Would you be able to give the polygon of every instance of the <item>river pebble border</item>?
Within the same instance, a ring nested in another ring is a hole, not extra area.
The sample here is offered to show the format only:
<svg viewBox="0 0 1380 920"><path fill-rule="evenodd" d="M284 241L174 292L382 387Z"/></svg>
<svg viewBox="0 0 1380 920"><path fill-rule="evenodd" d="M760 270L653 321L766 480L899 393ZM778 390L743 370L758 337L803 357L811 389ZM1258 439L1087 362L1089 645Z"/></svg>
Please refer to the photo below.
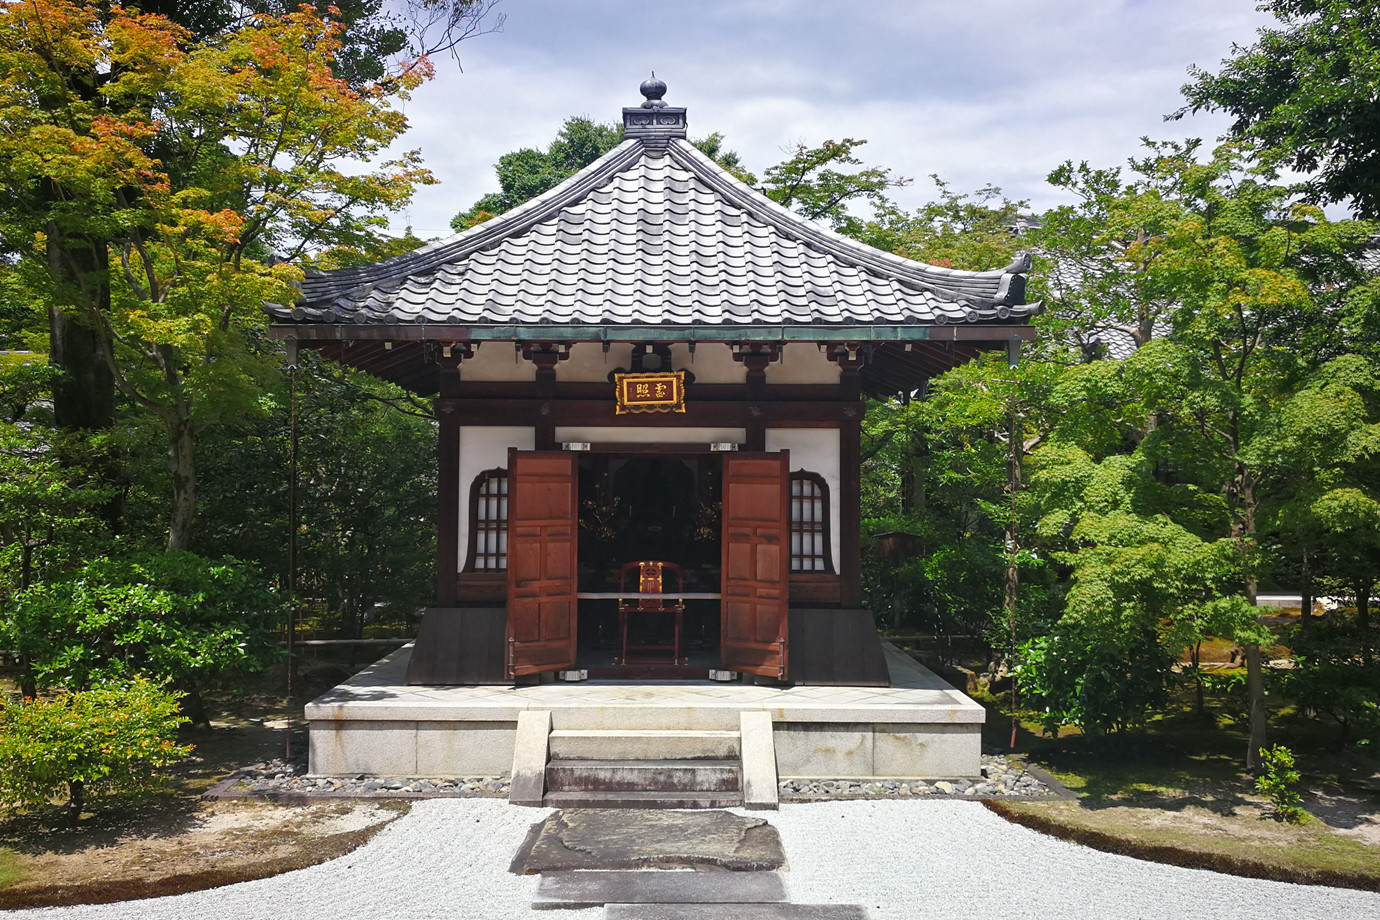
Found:
<svg viewBox="0 0 1380 920"><path fill-rule="evenodd" d="M208 798L260 797L278 799L292 799L341 797L356 798L508 797L510 784L506 776L436 778L380 777L362 774L349 777L307 776L306 763L274 759L245 767L228 777L207 794Z"/></svg>
<svg viewBox="0 0 1380 920"><path fill-rule="evenodd" d="M322 798L393 798L482 797L507 798L510 780L504 776L437 778L381 777L362 775L350 777L327 777L307 776L304 762L276 759L245 766L208 792L206 798L267 798L281 800L298 800ZM1031 769L1018 758L983 754L980 778L931 781L913 780L784 779L778 785L778 794L783 801L872 798L900 798L922 796L951 796L975 798L1037 798L1069 794L1044 772Z"/></svg>
<svg viewBox="0 0 1380 920"><path fill-rule="evenodd" d="M1068 795L1068 791L1041 770L1038 775L1018 758L984 754L981 758L981 778L975 780L961 779L932 781L914 780L869 780L783 779L778 784L778 794L782 801L805 801L825 799L898 798L921 796L952 796L986 798L1036 798Z"/></svg>

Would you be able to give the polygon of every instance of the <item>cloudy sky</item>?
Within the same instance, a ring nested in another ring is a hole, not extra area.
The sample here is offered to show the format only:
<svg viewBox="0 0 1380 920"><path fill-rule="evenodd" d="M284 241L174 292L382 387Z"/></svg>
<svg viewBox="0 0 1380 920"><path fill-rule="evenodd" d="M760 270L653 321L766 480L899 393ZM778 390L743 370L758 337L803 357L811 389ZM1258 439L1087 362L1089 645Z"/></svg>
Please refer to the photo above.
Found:
<svg viewBox="0 0 1380 920"><path fill-rule="evenodd" d="M1180 106L1179 90L1192 64L1215 70L1234 42L1248 45L1268 18L1255 10L1256 0L680 0L502 0L503 30L466 41L459 61L437 60L437 78L417 92L406 108L412 127L401 146L418 147L442 184L425 190L395 225L410 224L421 237L445 235L452 216L498 185L492 168L501 154L526 146L546 147L566 118L577 114L617 122L623 106L641 102L637 86L653 70L668 83L667 103L687 107L692 137L719 131L753 172L779 161L791 145L848 136L870 141L860 152L868 165L882 165L916 181L895 197L913 207L933 198L932 172L963 192L991 182L1039 211L1064 200L1043 179L1065 158L1112 166L1137 153L1139 137L1220 136L1227 123L1222 117L1202 115L1171 123L1162 117Z"/></svg>

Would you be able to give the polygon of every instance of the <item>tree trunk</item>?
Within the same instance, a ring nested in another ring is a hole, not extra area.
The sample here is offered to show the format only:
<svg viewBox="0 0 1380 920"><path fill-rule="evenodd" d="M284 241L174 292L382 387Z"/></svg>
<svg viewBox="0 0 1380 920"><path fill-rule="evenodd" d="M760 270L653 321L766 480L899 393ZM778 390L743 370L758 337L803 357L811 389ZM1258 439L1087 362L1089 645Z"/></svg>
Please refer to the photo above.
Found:
<svg viewBox="0 0 1380 920"><path fill-rule="evenodd" d="M1268 717L1260 646L1253 644L1243 645L1247 670L1247 690L1249 710L1249 733L1245 768L1254 775L1261 767L1261 751L1266 744ZM1253 545L1256 528L1255 513L1257 509L1253 485L1249 480L1247 471L1238 465L1231 493L1237 504L1237 517L1234 525L1235 535L1243 554ZM1244 586L1244 595L1253 608L1257 605L1258 582L1248 568Z"/></svg>
<svg viewBox="0 0 1380 920"><path fill-rule="evenodd" d="M1356 585L1357 622L1361 638L1361 648L1362 662L1365 667L1369 668L1373 660L1373 640L1370 619L1370 594L1373 584L1364 580Z"/></svg>
<svg viewBox="0 0 1380 920"><path fill-rule="evenodd" d="M190 550L194 522L196 514L196 479L194 459L194 431L191 423L186 417L167 421L169 437L169 448L168 461L172 487L172 510L170 519L168 549Z"/></svg>
<svg viewBox="0 0 1380 920"><path fill-rule="evenodd" d="M1300 623L1304 632L1311 632L1314 625L1313 620L1313 608L1315 601L1314 592L1315 588L1310 553L1305 549L1302 556L1303 579L1301 589Z"/></svg>
<svg viewBox="0 0 1380 920"><path fill-rule="evenodd" d="M1195 715L1202 717L1205 713L1205 699L1203 681L1203 672L1201 666L1201 639L1191 647L1191 666L1193 671L1195 684Z"/></svg>
<svg viewBox="0 0 1380 920"><path fill-rule="evenodd" d="M1008 487L1010 495L1010 504L1005 536L1007 556L1003 593L1003 609L1009 629L1010 641L1009 653L1011 722L1010 748L1014 750L1017 737L1018 720L1017 713L1016 662L1018 641L1017 618L1017 605L1019 584L1017 500L1022 483L1023 436L1019 413L1015 411L1011 413Z"/></svg>
<svg viewBox="0 0 1380 920"><path fill-rule="evenodd" d="M48 245L49 267L60 293L76 307L74 312L52 304L49 309L49 364L62 372L53 385L53 417L58 427L72 431L100 431L114 426L117 387L109 358L110 343L104 340L103 333L78 311L109 311L108 254L104 241L68 240L54 224L48 224ZM117 529L124 508L118 487L110 501L99 512L111 529ZM121 474L116 463L108 460L101 465L100 477L110 485L117 485Z"/></svg>
<svg viewBox="0 0 1380 920"><path fill-rule="evenodd" d="M78 318L59 307L54 306L49 309L50 335L49 363L62 371L53 388L54 418L58 426L70 430L99 430L113 426L115 411L115 381L105 358L99 332Z"/></svg>
<svg viewBox="0 0 1380 920"><path fill-rule="evenodd" d="M75 828L79 823L84 804L84 782L79 779L69 780L69 801L67 806L70 825Z"/></svg>
<svg viewBox="0 0 1380 920"><path fill-rule="evenodd" d="M1247 772L1254 774L1259 771L1261 764L1261 751L1266 744L1267 716L1262 662L1260 646L1253 644L1244 645L1244 650L1247 669L1247 687L1250 709L1248 746L1246 760Z"/></svg>

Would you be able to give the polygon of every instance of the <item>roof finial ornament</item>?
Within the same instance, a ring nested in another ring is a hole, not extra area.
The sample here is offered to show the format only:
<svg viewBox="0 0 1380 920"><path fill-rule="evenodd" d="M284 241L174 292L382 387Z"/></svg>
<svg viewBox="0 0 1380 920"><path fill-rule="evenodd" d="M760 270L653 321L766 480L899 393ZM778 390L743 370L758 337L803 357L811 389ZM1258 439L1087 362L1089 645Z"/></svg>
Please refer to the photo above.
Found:
<svg viewBox="0 0 1380 920"><path fill-rule="evenodd" d="M640 107L649 109L666 107L666 103L662 98L668 89L665 82L657 78L652 70L651 78L641 83L639 89L645 100Z"/></svg>

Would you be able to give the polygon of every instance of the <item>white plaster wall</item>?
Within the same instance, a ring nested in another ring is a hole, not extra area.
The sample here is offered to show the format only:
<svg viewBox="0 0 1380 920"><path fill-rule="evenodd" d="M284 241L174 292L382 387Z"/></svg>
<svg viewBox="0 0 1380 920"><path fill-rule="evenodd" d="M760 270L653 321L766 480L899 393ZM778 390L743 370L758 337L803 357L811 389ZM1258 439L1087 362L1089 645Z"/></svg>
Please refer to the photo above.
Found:
<svg viewBox="0 0 1380 920"><path fill-rule="evenodd" d="M826 481L829 491L830 547L835 573L840 567L840 431L835 428L768 428L765 433L765 447L768 452L790 450L790 472L803 470L819 474Z"/></svg>
<svg viewBox="0 0 1380 920"><path fill-rule="evenodd" d="M577 343L571 346L569 358L556 364L555 369L557 382L607 383L608 374L620 368L626 369L630 367L633 347L631 343L611 343L608 353L604 353L601 343Z"/></svg>
<svg viewBox="0 0 1380 920"><path fill-rule="evenodd" d="M473 356L462 360L460 370L461 380L484 381L535 381L535 365L521 356L510 342L483 342L476 344Z"/></svg>
<svg viewBox="0 0 1380 920"><path fill-rule="evenodd" d="M828 358L818 345L811 343L790 343L785 345L780 359L768 365L765 372L767 384L838 384L840 375L840 367Z"/></svg>
<svg viewBox="0 0 1380 920"><path fill-rule="evenodd" d="M670 442L674 443L705 444L724 442L743 444L747 437L745 428L677 427L621 427L599 426L556 426L554 440L558 443L583 442L588 443L615 443L642 444Z"/></svg>
<svg viewBox="0 0 1380 920"><path fill-rule="evenodd" d="M699 343L692 357L688 343L672 343L671 348L671 364L669 370L685 370L692 373L696 383L725 384L743 384L746 380L746 367L734 360L730 346L720 343ZM610 372L631 367L633 344L616 342L610 344L609 352L605 354L600 343L579 343L572 346L569 358L556 364L556 379L561 382L606 382ZM820 382L813 380L788 382ZM838 380L836 368L833 380Z"/></svg>
<svg viewBox="0 0 1380 920"><path fill-rule="evenodd" d="M699 343L692 357L687 343L672 343L670 369L691 371L697 383L718 384L743 384L746 380L746 367L734 359L730 345L721 343ZM607 354L600 343L576 343L571 348L569 358L556 364L556 377L559 382L606 382L610 372L631 367L632 343L611 343ZM817 345L810 343L791 343L784 346L782 359L769 365L766 370L767 381L772 384L837 384L840 370ZM509 342L485 342L476 344L473 356L461 363L461 379L476 381L530 381L535 379L535 366L516 352Z"/></svg>
<svg viewBox="0 0 1380 920"><path fill-rule="evenodd" d="M508 449L535 450L535 428L527 426L459 426L459 528L457 568L463 565L469 549L469 501L471 487L476 476L488 469L507 467Z"/></svg>
<svg viewBox="0 0 1380 920"><path fill-rule="evenodd" d="M688 370L693 373L696 383L717 384L742 384L746 382L746 369L744 365L734 360L730 346L722 343L698 343L692 357L687 343L676 343L671 345L671 370Z"/></svg>

